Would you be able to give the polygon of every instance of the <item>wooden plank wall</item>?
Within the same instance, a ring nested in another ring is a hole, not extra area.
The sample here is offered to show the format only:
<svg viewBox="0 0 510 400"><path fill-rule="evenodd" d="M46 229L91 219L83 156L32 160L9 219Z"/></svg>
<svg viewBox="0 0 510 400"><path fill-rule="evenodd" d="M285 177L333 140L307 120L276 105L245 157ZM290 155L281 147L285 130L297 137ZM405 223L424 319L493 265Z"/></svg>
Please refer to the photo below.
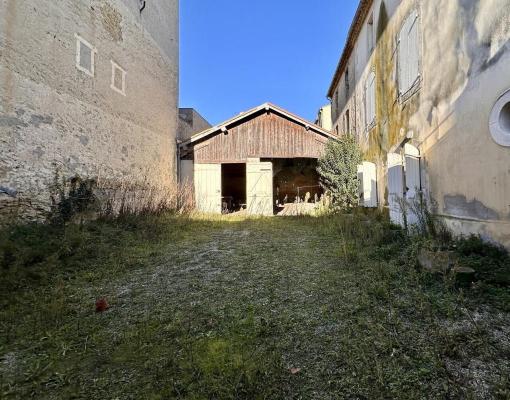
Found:
<svg viewBox="0 0 510 400"><path fill-rule="evenodd" d="M196 163L225 163L246 162L247 158L320 158L327 142L327 138L303 127L278 115L264 113L228 130L228 134L220 133L194 146L194 158Z"/></svg>

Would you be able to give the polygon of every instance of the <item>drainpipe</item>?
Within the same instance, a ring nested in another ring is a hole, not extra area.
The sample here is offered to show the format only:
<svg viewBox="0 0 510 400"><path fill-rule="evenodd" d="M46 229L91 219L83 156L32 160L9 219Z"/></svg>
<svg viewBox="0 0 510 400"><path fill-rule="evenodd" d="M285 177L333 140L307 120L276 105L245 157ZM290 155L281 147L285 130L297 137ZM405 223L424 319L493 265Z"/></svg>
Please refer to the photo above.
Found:
<svg viewBox="0 0 510 400"><path fill-rule="evenodd" d="M181 157L181 150L180 146L181 142L179 139L176 139L177 153L176 166L177 178L177 182L180 183L181 183L181 165L180 161Z"/></svg>

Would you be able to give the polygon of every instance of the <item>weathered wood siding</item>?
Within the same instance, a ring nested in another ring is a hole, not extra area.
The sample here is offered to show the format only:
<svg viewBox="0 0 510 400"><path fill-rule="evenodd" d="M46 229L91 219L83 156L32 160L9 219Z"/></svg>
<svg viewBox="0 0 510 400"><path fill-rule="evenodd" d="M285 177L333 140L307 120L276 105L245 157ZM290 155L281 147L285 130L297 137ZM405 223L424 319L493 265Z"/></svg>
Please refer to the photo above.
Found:
<svg viewBox="0 0 510 400"><path fill-rule="evenodd" d="M307 131L304 127L277 115L264 113L237 126L229 128L228 134L221 133L195 145L194 150L195 163L223 163L246 162L247 158L319 158L323 152L328 139L312 130Z"/></svg>

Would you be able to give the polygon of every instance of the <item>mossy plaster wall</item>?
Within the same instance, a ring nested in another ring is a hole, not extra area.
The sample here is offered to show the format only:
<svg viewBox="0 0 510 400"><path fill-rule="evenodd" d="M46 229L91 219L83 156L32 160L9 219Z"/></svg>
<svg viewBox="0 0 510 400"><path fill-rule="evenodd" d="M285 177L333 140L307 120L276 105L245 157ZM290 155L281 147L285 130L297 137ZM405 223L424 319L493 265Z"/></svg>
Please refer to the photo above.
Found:
<svg viewBox="0 0 510 400"><path fill-rule="evenodd" d="M376 49L367 56L365 23L350 62L350 77L354 82L351 96L334 116L335 124L342 124L347 108L352 116L351 131L357 135L364 151L365 160L374 162L378 167L379 199L387 199L386 186L386 155L408 141L420 150L422 158L422 178L424 189L435 205L437 213L444 216L453 229L462 233L477 232L510 246L510 148L500 145L492 138L489 127L489 120L492 108L503 93L510 89L510 0L491 0L480 2L468 2L457 0L422 1L406 0L399 2L392 0L375 0L372 8L376 26ZM421 57L421 81L414 94L404 101L398 98L397 65L397 38L405 18L416 8L419 13ZM371 70L376 71L376 125L367 131L365 124L364 90L366 77ZM339 81L341 93L345 93L343 76Z"/></svg>
<svg viewBox="0 0 510 400"><path fill-rule="evenodd" d="M24 199L43 206L49 200L48 189L58 168L65 176L77 174L108 179L124 178L134 180L147 177L157 184L170 185L175 181L175 140L177 121L178 61L178 12L177 1L152 0L141 16L136 0L64 0L57 2L46 0L1 0L0 5L0 144L2 156L0 160L0 188L0 209ZM89 76L76 67L76 34L96 48L94 77ZM126 71L126 96L111 89L112 61Z"/></svg>

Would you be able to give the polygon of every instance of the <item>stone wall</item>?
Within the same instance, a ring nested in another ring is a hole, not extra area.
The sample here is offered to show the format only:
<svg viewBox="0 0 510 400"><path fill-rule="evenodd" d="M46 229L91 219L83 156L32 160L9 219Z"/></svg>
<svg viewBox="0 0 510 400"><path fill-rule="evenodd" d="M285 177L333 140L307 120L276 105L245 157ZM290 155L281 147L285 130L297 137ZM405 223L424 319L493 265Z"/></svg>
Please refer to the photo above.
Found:
<svg viewBox="0 0 510 400"><path fill-rule="evenodd" d="M176 175L176 143L178 104L178 0L150 0L141 14L138 0L23 0L0 0L0 172L0 208L4 217L7 209L23 204L28 208L46 209L49 199L49 188L58 169L63 176L78 175L108 179L126 178L132 180L148 178L157 184L174 185ZM81 37L95 49L94 75L90 76L77 68L77 37ZM125 96L112 88L112 61L125 70Z"/></svg>

